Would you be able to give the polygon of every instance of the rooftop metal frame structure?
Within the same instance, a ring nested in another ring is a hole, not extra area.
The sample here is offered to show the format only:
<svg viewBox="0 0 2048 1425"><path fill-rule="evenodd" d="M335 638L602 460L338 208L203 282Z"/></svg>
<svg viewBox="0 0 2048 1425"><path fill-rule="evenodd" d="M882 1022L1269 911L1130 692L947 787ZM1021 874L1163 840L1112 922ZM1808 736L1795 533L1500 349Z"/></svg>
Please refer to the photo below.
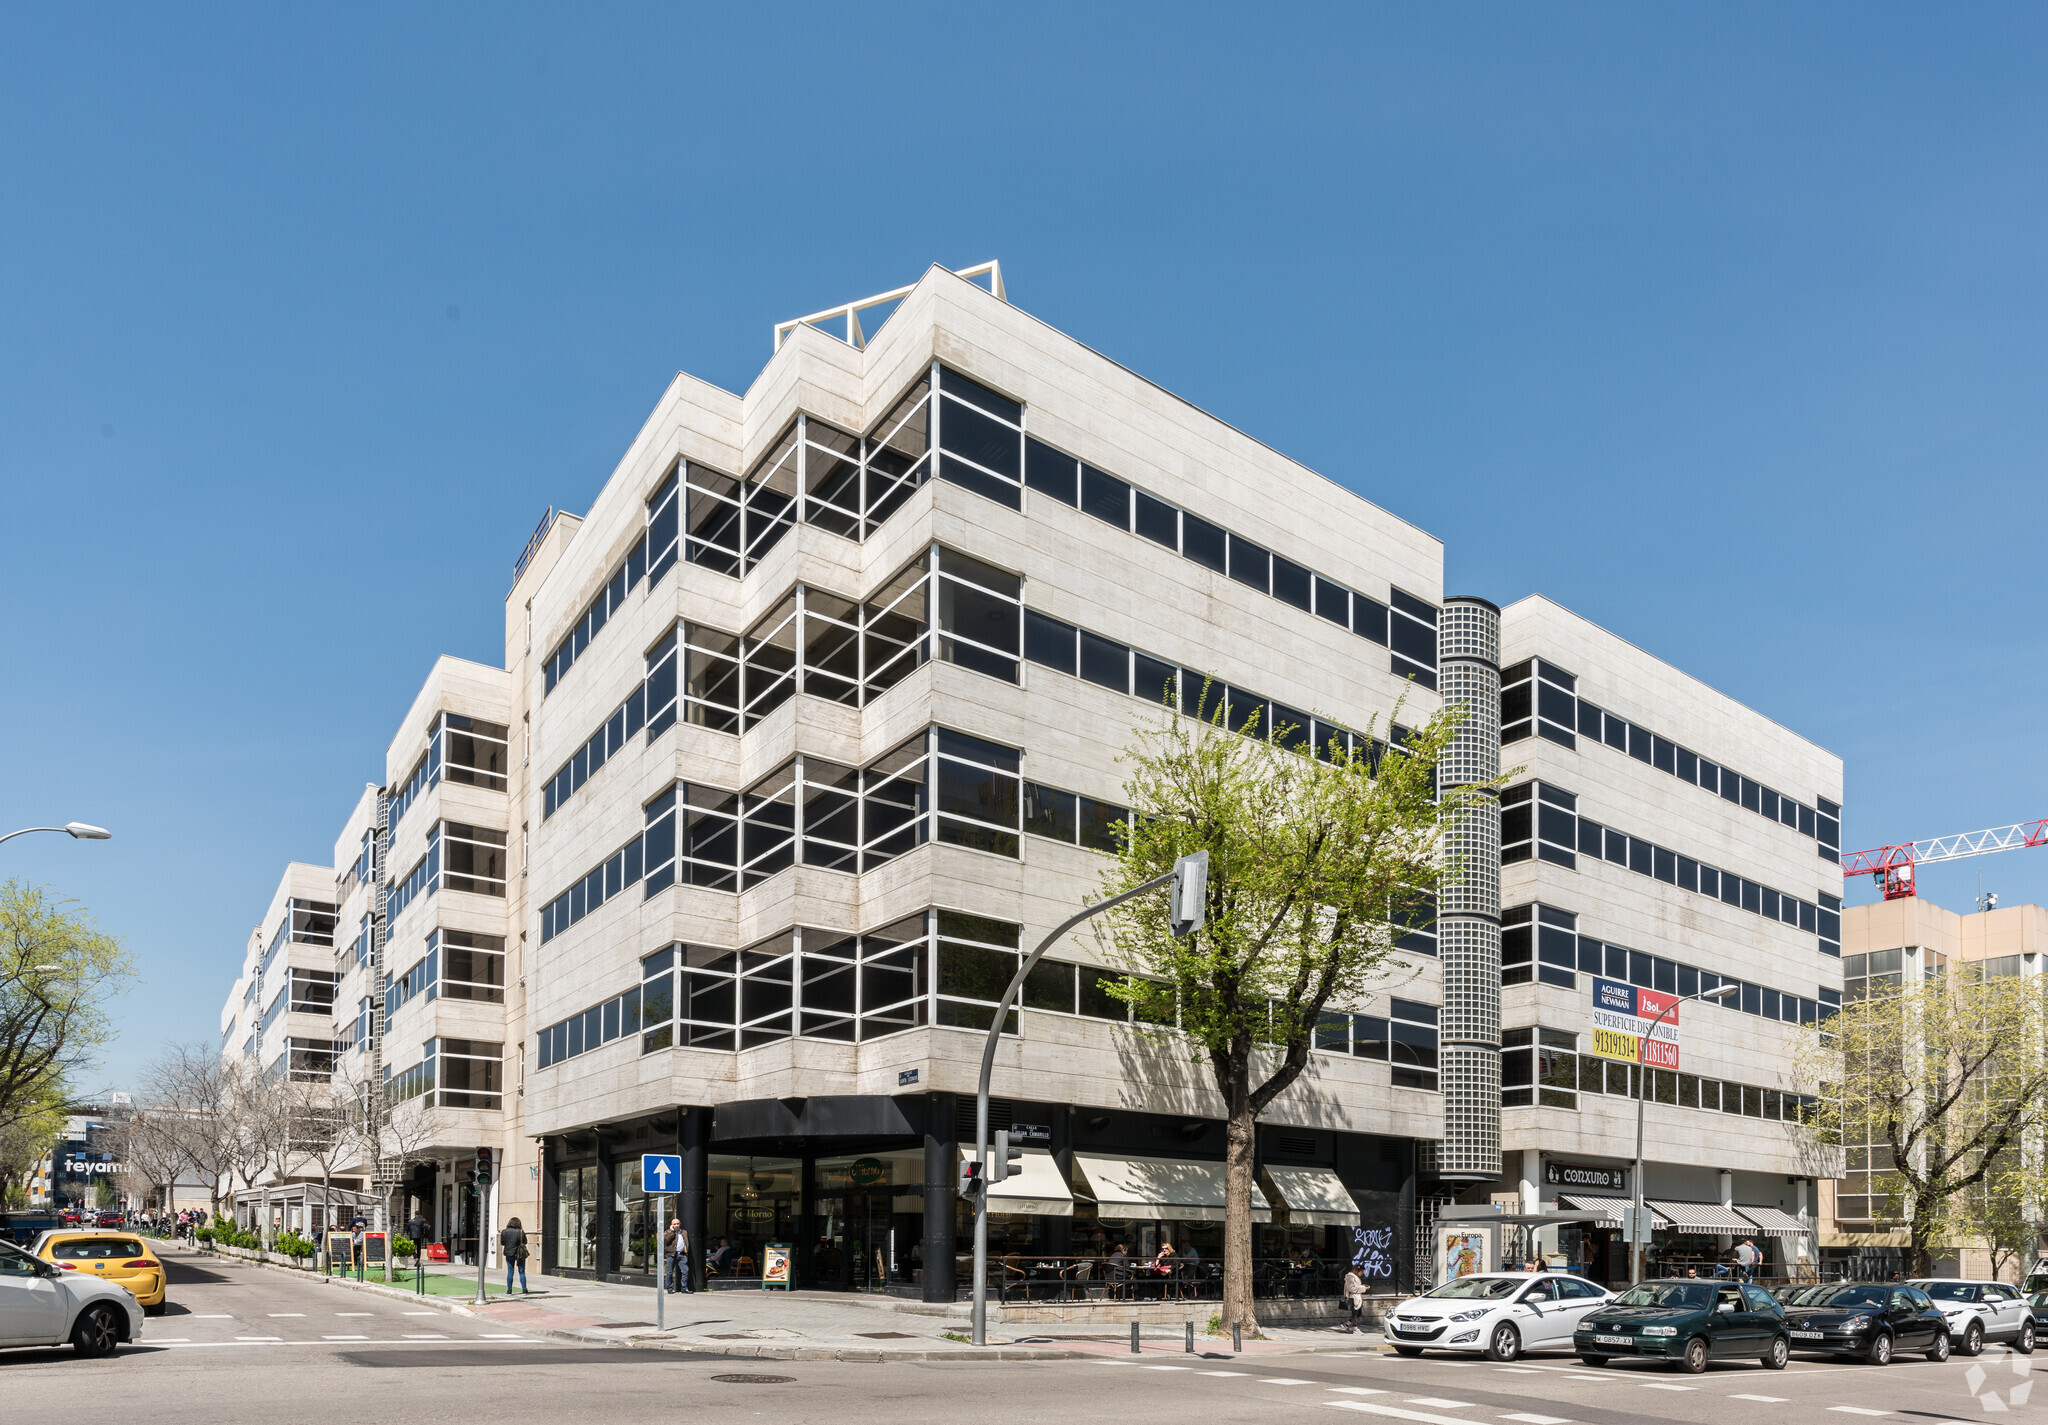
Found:
<svg viewBox="0 0 2048 1425"><path fill-rule="evenodd" d="M901 300L915 289L913 284L784 322L776 323L772 348L778 352L789 335L801 326L812 326L858 349L864 349L868 337L860 321L861 313ZM989 280L989 291L999 300L1007 302L999 261L993 260L956 271L954 275L970 281L986 276ZM828 331L825 323L844 322L844 334Z"/></svg>

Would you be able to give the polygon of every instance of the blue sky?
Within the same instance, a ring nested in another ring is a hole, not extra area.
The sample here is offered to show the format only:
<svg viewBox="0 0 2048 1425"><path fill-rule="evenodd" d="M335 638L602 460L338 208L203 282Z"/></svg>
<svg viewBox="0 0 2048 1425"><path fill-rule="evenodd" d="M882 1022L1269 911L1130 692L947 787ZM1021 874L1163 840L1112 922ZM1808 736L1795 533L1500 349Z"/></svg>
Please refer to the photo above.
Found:
<svg viewBox="0 0 2048 1425"><path fill-rule="evenodd" d="M743 389L768 355L772 322L913 280L926 265L1000 259L1019 305L1447 540L1450 588L1505 600L1541 590L1844 756L1850 847L2048 816L2036 718L2046 680L2030 590L2043 521L2046 14L2036 6L1501 6L655 7L288 8L16 7L0 22L0 594L12 614L0 821L102 821L113 843L27 837L0 848L0 873L49 882L131 941L144 971L104 1077L118 1083L166 1039L205 1038L284 861L319 861L436 654L497 660L510 565L547 505L585 508L676 369ZM1923 888L1964 909L1980 874L2007 902L2048 899L2048 849L1930 869Z"/></svg>

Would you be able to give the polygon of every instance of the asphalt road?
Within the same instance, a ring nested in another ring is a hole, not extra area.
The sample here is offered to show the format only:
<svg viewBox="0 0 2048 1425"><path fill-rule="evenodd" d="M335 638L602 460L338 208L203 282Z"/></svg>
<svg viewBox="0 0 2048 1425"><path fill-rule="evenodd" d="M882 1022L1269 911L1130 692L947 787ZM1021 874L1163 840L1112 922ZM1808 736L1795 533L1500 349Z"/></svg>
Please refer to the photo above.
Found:
<svg viewBox="0 0 2048 1425"><path fill-rule="evenodd" d="M211 1260L172 1259L170 1314L147 1321L143 1343L102 1361L79 1360L69 1350L0 1352L0 1389L7 1418L40 1419L86 1407L98 1416L171 1425L476 1421L496 1425L583 1420L641 1421L708 1413L779 1419L830 1419L834 1425L952 1425L966 1412L1003 1419L1115 1419L1119 1425L1173 1425L1377 1418L1440 1425L1618 1425L1649 1420L1724 1425L1737 1422L1890 1419L1900 1425L2041 1418L2027 1392L2034 1372L2048 1369L2048 1350L2026 1359L1994 1346L1976 1361L1903 1361L1883 1369L1800 1358L1780 1373L1742 1362L1715 1366L1699 1378L1623 1364L1587 1371L1569 1356L1534 1356L1512 1367L1429 1356L1415 1361L1372 1351L1232 1360L1226 1352L1192 1357L1172 1353L1044 1363L776 1362L567 1343L521 1335L496 1324Z"/></svg>

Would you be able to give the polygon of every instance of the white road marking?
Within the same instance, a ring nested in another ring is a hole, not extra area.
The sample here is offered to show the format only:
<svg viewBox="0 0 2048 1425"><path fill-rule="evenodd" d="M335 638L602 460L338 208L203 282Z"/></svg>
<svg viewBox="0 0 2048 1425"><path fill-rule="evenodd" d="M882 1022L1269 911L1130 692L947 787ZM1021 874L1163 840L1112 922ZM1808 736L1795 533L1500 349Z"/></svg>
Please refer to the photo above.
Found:
<svg viewBox="0 0 2048 1425"><path fill-rule="evenodd" d="M1674 1391L1691 1391L1697 1388L1673 1384L1645 1382L1642 1388L1647 1388Z"/></svg>
<svg viewBox="0 0 2048 1425"><path fill-rule="evenodd" d="M1496 1367L1497 1371L1503 1373L1526 1374L1536 1374L1540 1372L1532 1368L1508 1367Z"/></svg>
<svg viewBox="0 0 2048 1425"><path fill-rule="evenodd" d="M401 1313L402 1315L411 1316L430 1316L442 1314L435 1311L429 1310L409 1310Z"/></svg>
<svg viewBox="0 0 2048 1425"><path fill-rule="evenodd" d="M1386 1404L1362 1401L1343 1401L1339 1402L1324 1402L1328 1406L1421 1423L1421 1425L1473 1425L1470 1421L1463 1418L1410 1410Z"/></svg>
<svg viewBox="0 0 2048 1425"><path fill-rule="evenodd" d="M283 1338L271 1336L237 1336L236 1340L242 1342L281 1342Z"/></svg>
<svg viewBox="0 0 2048 1425"><path fill-rule="evenodd" d="M326 1335L321 1338L328 1341L366 1341L368 1337L361 1335Z"/></svg>
<svg viewBox="0 0 2048 1425"><path fill-rule="evenodd" d="M371 1317L374 1313L369 1312L338 1312L334 1314L340 1317Z"/></svg>
<svg viewBox="0 0 2048 1425"><path fill-rule="evenodd" d="M1521 1422L1525 1425L1570 1425L1567 1418L1528 1413L1510 1413L1503 1415L1503 1419Z"/></svg>
<svg viewBox="0 0 2048 1425"><path fill-rule="evenodd" d="M1728 1398L1733 1399L1764 1403L1787 1403L1787 1398L1772 1397L1763 1395L1751 1394L1734 1394Z"/></svg>
<svg viewBox="0 0 2048 1425"><path fill-rule="evenodd" d="M305 1313L268 1313L268 1316L273 1319L294 1318L303 1318Z"/></svg>
<svg viewBox="0 0 2048 1425"><path fill-rule="evenodd" d="M1245 1372L1223 1370L1197 1372L1197 1374L1208 1377L1242 1377Z"/></svg>
<svg viewBox="0 0 2048 1425"><path fill-rule="evenodd" d="M1154 1364L1144 1366L1145 1369L1161 1371L1181 1371L1192 1370L1191 1366Z"/></svg>
<svg viewBox="0 0 2048 1425"><path fill-rule="evenodd" d="M405 1340L448 1340L447 1336L439 1334L416 1334L406 1333Z"/></svg>
<svg viewBox="0 0 2048 1425"><path fill-rule="evenodd" d="M478 1338L486 1340L522 1340L526 1338L516 1334L486 1334Z"/></svg>
<svg viewBox="0 0 2048 1425"><path fill-rule="evenodd" d="M1095 1359L1090 1363L1113 1366L1123 1366L1131 1363L1123 1360L1113 1359Z"/></svg>
<svg viewBox="0 0 2048 1425"><path fill-rule="evenodd" d="M1259 1383L1289 1386L1307 1384L1312 1383L1306 1380L1295 1378L1260 1378Z"/></svg>
<svg viewBox="0 0 2048 1425"><path fill-rule="evenodd" d="M1437 1408L1473 1408L1473 1403L1441 1398L1425 1397L1421 1398L1409 1398L1407 1404L1422 1405Z"/></svg>
<svg viewBox="0 0 2048 1425"><path fill-rule="evenodd" d="M139 1344L151 1345L172 1344L189 1344L190 1338L170 1338L148 1337Z"/></svg>
<svg viewBox="0 0 2048 1425"><path fill-rule="evenodd" d="M213 1319L233 1319L231 1314L225 1313L217 1314L195 1314L192 1319L200 1320Z"/></svg>
<svg viewBox="0 0 2048 1425"><path fill-rule="evenodd" d="M1893 1412L1885 1410L1852 1406L1836 1406L1828 1408L1835 1413L1848 1413L1863 1416L1875 1417L1886 1416Z"/></svg>
<svg viewBox="0 0 2048 1425"><path fill-rule="evenodd" d="M1333 1392L1357 1395L1372 1395L1389 1393L1381 1389L1350 1386L1330 1387Z"/></svg>

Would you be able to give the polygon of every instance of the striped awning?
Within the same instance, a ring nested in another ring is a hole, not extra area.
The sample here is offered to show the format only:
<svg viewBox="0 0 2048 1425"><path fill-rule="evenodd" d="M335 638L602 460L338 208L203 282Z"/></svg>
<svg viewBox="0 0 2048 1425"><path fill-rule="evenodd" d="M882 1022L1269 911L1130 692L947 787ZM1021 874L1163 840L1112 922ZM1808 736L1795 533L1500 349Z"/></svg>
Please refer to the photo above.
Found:
<svg viewBox="0 0 2048 1425"><path fill-rule="evenodd" d="M1735 1210L1754 1225L1755 1230L1771 1236L1790 1237L1804 1237L1809 1233L1809 1227L1797 1218L1776 1207L1737 1204Z"/></svg>
<svg viewBox="0 0 2048 1425"><path fill-rule="evenodd" d="M1746 1235L1755 1230L1751 1222L1729 1208L1716 1203L1705 1203L1657 1200L1648 1204L1680 1231L1693 1233Z"/></svg>
<svg viewBox="0 0 2048 1425"><path fill-rule="evenodd" d="M1558 1199L1561 1206L1577 1210L1603 1212L1603 1220L1591 1225L1613 1228L1621 1228L1623 1221L1622 1213L1635 1205L1633 1199L1575 1193L1561 1194ZM1654 1225L1660 1230L1670 1225L1660 1204L1646 1202L1659 1219Z"/></svg>

